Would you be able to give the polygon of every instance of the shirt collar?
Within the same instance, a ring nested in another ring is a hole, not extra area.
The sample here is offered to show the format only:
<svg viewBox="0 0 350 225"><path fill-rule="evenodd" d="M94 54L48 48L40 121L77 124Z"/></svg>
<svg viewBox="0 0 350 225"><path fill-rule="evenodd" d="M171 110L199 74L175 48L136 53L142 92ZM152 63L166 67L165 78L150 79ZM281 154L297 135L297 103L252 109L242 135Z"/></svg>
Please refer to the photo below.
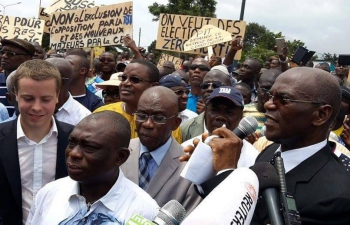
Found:
<svg viewBox="0 0 350 225"><path fill-rule="evenodd" d="M316 153L323 148L327 144L327 140L324 140L324 141L305 147L281 152L281 158L282 156L284 162L285 172L287 173L293 169L301 163ZM281 146L280 146L277 151L281 150Z"/></svg>
<svg viewBox="0 0 350 225"><path fill-rule="evenodd" d="M160 165L165 155L170 147L172 140L171 136L167 141L167 142L150 153L153 159L154 159L158 166ZM145 152L149 152L146 146L142 145L141 141L140 144L141 147L140 149L140 153L139 157Z"/></svg>
<svg viewBox="0 0 350 225"><path fill-rule="evenodd" d="M44 140L45 140L50 137L54 134L57 138L58 134L58 132L57 128L56 123L53 117L52 118L52 125L49 132L48 133L43 139ZM22 128L20 120L21 119L21 115L19 114L17 122L17 140L23 137L27 138L26 137L26 136Z"/></svg>
<svg viewBox="0 0 350 225"><path fill-rule="evenodd" d="M72 101L74 100L71 94L69 92L69 97L65 103L58 109L58 111L65 110L69 115L69 112L74 111L76 110L72 108L73 106Z"/></svg>

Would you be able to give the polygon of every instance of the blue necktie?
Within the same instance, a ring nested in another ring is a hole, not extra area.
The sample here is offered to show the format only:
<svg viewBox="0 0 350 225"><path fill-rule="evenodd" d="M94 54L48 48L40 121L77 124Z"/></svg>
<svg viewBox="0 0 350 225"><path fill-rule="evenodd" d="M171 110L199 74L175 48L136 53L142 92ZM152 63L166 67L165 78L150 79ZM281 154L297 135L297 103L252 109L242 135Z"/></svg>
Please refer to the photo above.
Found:
<svg viewBox="0 0 350 225"><path fill-rule="evenodd" d="M149 152L145 152L143 153L142 153L140 158L139 161L139 185L142 189L146 190L147 187L150 181L150 172L148 169L148 163L152 158L151 154Z"/></svg>

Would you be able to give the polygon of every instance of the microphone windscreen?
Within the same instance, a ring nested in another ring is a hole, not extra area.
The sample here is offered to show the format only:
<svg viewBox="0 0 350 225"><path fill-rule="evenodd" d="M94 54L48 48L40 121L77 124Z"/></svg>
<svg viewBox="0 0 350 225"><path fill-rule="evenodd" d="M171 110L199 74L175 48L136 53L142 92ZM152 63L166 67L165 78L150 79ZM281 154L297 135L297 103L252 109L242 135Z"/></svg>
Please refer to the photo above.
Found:
<svg viewBox="0 0 350 225"><path fill-rule="evenodd" d="M157 216L157 218L159 218L163 221L168 225L176 224L180 224L184 218L186 214L186 210L185 209L179 202L175 200L171 200L162 207L159 212Z"/></svg>
<svg viewBox="0 0 350 225"><path fill-rule="evenodd" d="M259 182L259 190L260 192L269 188L276 188L278 191L280 188L280 181L276 168L268 162L259 162L250 167L250 169L254 171L258 178Z"/></svg>
<svg viewBox="0 0 350 225"><path fill-rule="evenodd" d="M255 132L258 126L258 122L257 121L254 117L248 116L249 117L244 117L240 122L238 126L238 127L246 136L251 134Z"/></svg>

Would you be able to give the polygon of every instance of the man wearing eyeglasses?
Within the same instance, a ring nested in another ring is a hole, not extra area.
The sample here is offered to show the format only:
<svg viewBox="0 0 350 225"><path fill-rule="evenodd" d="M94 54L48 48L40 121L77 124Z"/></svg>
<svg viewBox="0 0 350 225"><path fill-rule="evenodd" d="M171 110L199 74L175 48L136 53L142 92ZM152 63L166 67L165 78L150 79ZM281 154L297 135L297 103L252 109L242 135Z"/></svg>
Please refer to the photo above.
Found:
<svg viewBox="0 0 350 225"><path fill-rule="evenodd" d="M99 67L101 74L102 72L101 79L105 80L109 80L111 75L115 72L116 66L116 60L114 54L110 52L105 52L101 54L99 58Z"/></svg>
<svg viewBox="0 0 350 225"><path fill-rule="evenodd" d="M179 161L179 157L183 155L183 149L179 143L171 136L173 131L177 129L182 120L178 117L178 98L173 91L165 87L158 86L146 89L140 98L135 114L136 120L136 128L139 138L131 139L129 147L131 151L129 159L121 166L122 170L127 178L137 184L153 197L161 207L170 200L174 199L180 202L186 209L188 213L200 198L193 192L195 190L190 188L191 182L179 176L185 165L186 164Z"/></svg>
<svg viewBox="0 0 350 225"><path fill-rule="evenodd" d="M126 67L122 75L119 75L119 79L121 82L119 88L120 92L120 96L121 102L114 103L101 107L93 112L98 112L106 110L109 110L117 112L121 114L129 121L131 128L131 137L134 138L138 137L136 130L136 123L135 118L133 114L136 110L139 99L142 93L147 89L154 86L157 86L159 81L159 71L157 67L151 62L147 60L139 59L133 59ZM174 138L180 143L182 139L181 131L178 127L173 133Z"/></svg>
<svg viewBox="0 0 350 225"><path fill-rule="evenodd" d="M7 77L10 73L18 68L22 63L26 61L31 60L35 52L35 48L30 42L20 39L2 39L1 41L2 49L0 50L1 62L1 66L4 72L0 74L0 102L5 105L8 111L9 115L12 115L15 109L7 102L6 97L7 88L6 87L6 81Z"/></svg>
<svg viewBox="0 0 350 225"><path fill-rule="evenodd" d="M181 124L186 121L190 119L194 118L198 116L198 114L186 108L189 91L187 88L187 84L183 78L181 76L173 74L168 74L170 75L165 76L160 79L159 85L162 86L169 88L178 96L179 102L179 113L178 115L182 120Z"/></svg>
<svg viewBox="0 0 350 225"><path fill-rule="evenodd" d="M201 97L201 89L200 85L202 84L204 77L210 70L210 67L209 62L202 58L195 58L197 59L193 60L191 65L190 66L189 75L190 79L191 89L189 96L188 94L187 109L188 109L194 112L197 112L197 103L198 101Z"/></svg>
<svg viewBox="0 0 350 225"><path fill-rule="evenodd" d="M201 91L201 95L203 99L204 103L207 103L208 98L215 88L217 88L221 86L230 86L231 82L230 77L223 72L219 70L212 70L206 74L201 85L200 84ZM205 112L202 112L199 116L189 120L184 123L180 125L182 136L182 142L183 142L199 135L207 131L207 128L204 120L204 116Z"/></svg>

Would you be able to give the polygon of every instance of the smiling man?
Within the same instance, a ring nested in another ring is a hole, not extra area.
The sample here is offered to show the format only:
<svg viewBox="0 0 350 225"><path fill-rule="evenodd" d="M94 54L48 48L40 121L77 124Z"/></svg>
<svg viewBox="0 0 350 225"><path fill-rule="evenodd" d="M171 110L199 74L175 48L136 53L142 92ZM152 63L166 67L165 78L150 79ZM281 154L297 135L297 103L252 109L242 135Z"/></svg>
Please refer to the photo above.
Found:
<svg viewBox="0 0 350 225"><path fill-rule="evenodd" d="M14 91L18 104L19 114L18 119L0 124L0 171L0 218L2 218L4 224L21 224L26 221L33 198L42 186L56 179L67 176L67 170L65 165L64 150L66 148L68 136L74 126L55 120L53 116L58 99L59 92L61 84L61 79L59 71L50 63L40 60L31 60L22 64L17 70L14 79Z"/></svg>
<svg viewBox="0 0 350 225"><path fill-rule="evenodd" d="M121 115L110 111L106 111L90 115L82 120L74 129L69 137L69 142L65 154L69 177L64 178L50 183L40 190L31 209L31 212L26 225L36 225L57 224L61 225L72 224L125 224L128 219L135 214L142 216L152 221L158 212L159 208L155 201L139 187L125 177L119 167L128 159L130 152L128 148L130 137L130 127L127 120Z"/></svg>

